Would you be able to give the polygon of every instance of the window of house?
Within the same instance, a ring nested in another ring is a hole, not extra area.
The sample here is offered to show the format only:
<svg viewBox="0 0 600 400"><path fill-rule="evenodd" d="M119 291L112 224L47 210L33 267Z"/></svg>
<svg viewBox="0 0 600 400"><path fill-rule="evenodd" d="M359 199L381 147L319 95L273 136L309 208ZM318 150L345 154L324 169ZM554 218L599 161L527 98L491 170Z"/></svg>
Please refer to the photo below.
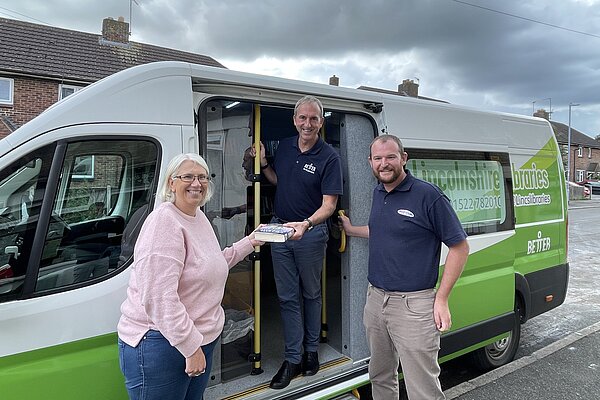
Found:
<svg viewBox="0 0 600 400"><path fill-rule="evenodd" d="M592 158L592 149L590 146L588 149L588 158Z"/></svg>
<svg viewBox="0 0 600 400"><path fill-rule="evenodd" d="M596 175L597 174L593 171L587 171L586 174L586 179L589 180L595 179Z"/></svg>
<svg viewBox="0 0 600 400"><path fill-rule="evenodd" d="M74 160L73 175L72 174L73 179L93 179L94 177L95 155L85 155L83 156L79 156Z"/></svg>
<svg viewBox="0 0 600 400"><path fill-rule="evenodd" d="M583 148L582 146L578 146L577 155L578 157L582 157L583 155Z"/></svg>
<svg viewBox="0 0 600 400"><path fill-rule="evenodd" d="M70 95L83 88L82 86L69 85L65 84L61 84L60 86L59 84L59 100L60 100Z"/></svg>
<svg viewBox="0 0 600 400"><path fill-rule="evenodd" d="M0 104L11 105L13 104L14 82L14 80L9 78L0 78Z"/></svg>
<svg viewBox="0 0 600 400"><path fill-rule="evenodd" d="M575 180L576 182L580 182L584 181L585 174L585 170L576 170L576 175Z"/></svg>

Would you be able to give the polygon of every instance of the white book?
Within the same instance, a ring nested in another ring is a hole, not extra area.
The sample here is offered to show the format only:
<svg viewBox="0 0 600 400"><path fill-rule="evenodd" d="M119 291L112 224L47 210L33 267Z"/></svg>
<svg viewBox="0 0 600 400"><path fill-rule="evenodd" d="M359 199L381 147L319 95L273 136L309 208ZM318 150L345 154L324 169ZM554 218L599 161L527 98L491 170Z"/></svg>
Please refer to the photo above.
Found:
<svg viewBox="0 0 600 400"><path fill-rule="evenodd" d="M294 228L284 226L280 224L268 224L263 226L256 230L255 235L255 239L266 242L284 242L294 234Z"/></svg>

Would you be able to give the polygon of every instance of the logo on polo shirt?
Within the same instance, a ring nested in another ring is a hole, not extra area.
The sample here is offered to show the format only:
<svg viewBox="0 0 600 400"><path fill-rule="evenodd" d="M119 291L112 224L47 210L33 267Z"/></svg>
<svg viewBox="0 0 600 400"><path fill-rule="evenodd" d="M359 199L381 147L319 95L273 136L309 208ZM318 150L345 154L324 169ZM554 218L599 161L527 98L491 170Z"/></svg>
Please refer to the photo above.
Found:
<svg viewBox="0 0 600 400"><path fill-rule="evenodd" d="M314 174L316 171L316 166L315 166L311 163L309 164L305 164L303 168L303 170L309 173Z"/></svg>
<svg viewBox="0 0 600 400"><path fill-rule="evenodd" d="M408 217L413 218L414 216L414 214L409 210L402 209L398 209L397 212L399 214Z"/></svg>

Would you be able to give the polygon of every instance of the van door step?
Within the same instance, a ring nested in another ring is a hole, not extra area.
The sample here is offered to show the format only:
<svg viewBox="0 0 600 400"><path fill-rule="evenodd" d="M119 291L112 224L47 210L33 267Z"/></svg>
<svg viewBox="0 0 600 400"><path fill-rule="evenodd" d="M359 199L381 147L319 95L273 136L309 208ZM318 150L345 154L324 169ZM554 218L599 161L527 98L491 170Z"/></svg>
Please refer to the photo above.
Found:
<svg viewBox="0 0 600 400"><path fill-rule="evenodd" d="M342 395L341 395L337 397L333 398L333 400L355 400L359 397L354 396L352 393L347 393Z"/></svg>

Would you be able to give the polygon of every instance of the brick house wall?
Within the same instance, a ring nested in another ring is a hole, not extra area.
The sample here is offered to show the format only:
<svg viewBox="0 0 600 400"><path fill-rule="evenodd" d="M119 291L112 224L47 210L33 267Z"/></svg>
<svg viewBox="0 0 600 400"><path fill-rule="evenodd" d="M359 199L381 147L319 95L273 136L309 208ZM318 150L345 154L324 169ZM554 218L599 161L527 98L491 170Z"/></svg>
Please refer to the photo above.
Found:
<svg viewBox="0 0 600 400"><path fill-rule="evenodd" d="M582 150L581 158L578 154L579 145L572 146L571 147L571 159L572 171L571 178L576 182L588 179L597 179L600 177L599 172L595 172L600 164L600 149L596 148L586 147L585 145L581 146ZM576 171L585 171L583 174L583 179L579 179ZM591 154L589 153L591 148Z"/></svg>
<svg viewBox="0 0 600 400"><path fill-rule="evenodd" d="M16 76L12 77L14 81L14 97L12 105L0 105L0 118L5 117L18 127L31 120L51 105L58 101L58 91L59 83L40 79ZM6 137L11 131L1 118L0 121L0 139Z"/></svg>
<svg viewBox="0 0 600 400"><path fill-rule="evenodd" d="M98 154L94 159L94 173L92 178L86 178L74 179L70 184L70 188L78 192L74 196L80 196L89 200L85 207L89 207L94 204L101 204L101 208L104 209L107 203L112 201L106 197L112 197L112 194L119 189L122 178L121 174L123 171L123 160L118 156L108 154L104 155L99 149ZM110 206L114 205L110 202Z"/></svg>
<svg viewBox="0 0 600 400"><path fill-rule="evenodd" d="M560 148L565 172L567 172L569 159L570 161L570 167L568 180L572 182L580 182L589 179L600 179L600 141L596 140L572 127L571 130L570 150L567 150L569 139L568 135L569 127L563 123L549 120L549 113L542 108L533 114L534 117L544 118L550 122ZM578 155L579 148L581 148L581 156Z"/></svg>
<svg viewBox="0 0 600 400"><path fill-rule="evenodd" d="M0 17L0 76L13 79L14 85L12 105L0 105L0 140L39 114L58 100L60 83L83 87L105 77L133 66L159 61L181 61L222 68L226 68L211 57L142 43L129 41L129 24L121 17L116 20L109 17L102 20L102 35L70 30Z"/></svg>

